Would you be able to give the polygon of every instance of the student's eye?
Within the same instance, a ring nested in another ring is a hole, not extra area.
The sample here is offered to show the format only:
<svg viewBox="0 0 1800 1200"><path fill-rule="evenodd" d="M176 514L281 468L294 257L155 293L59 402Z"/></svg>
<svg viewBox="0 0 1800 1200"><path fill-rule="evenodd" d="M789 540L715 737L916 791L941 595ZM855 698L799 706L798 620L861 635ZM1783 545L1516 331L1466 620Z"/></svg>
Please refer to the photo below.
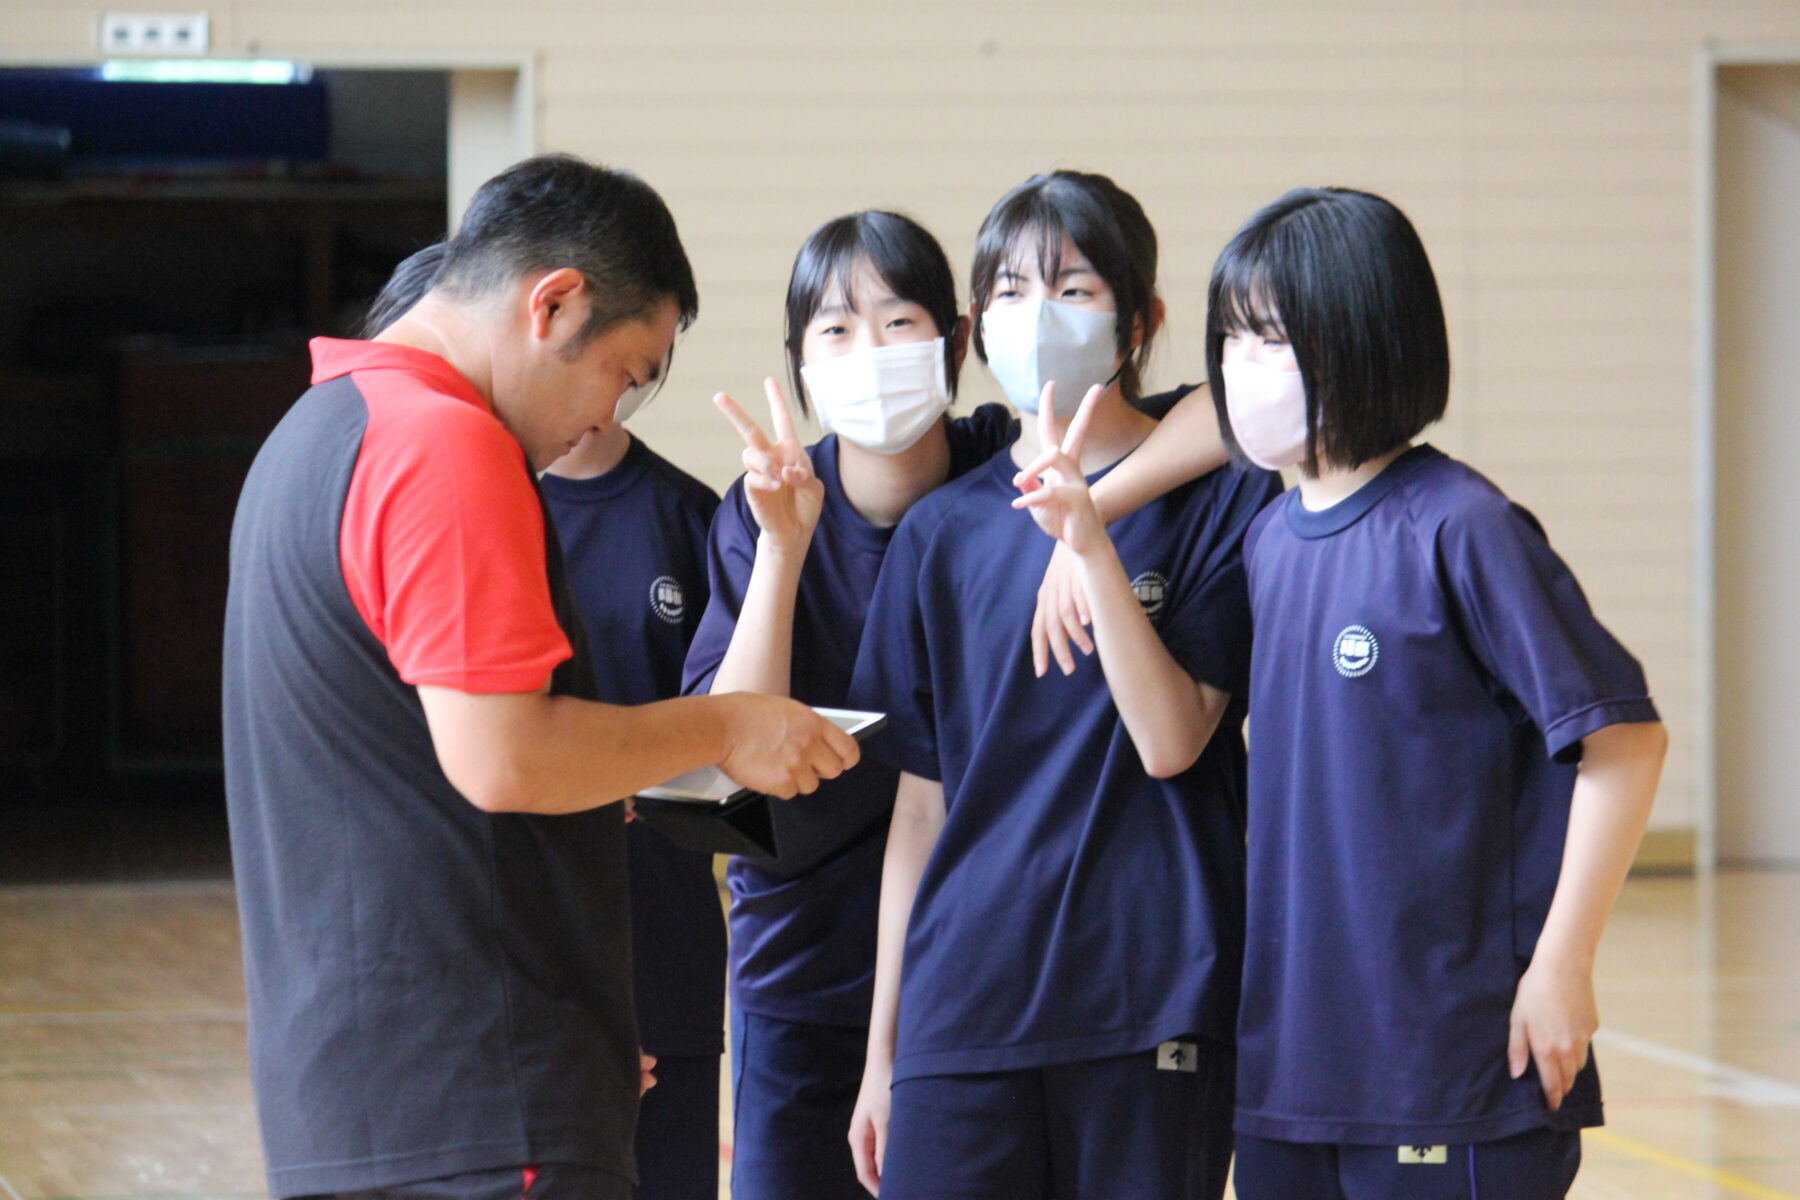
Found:
<svg viewBox="0 0 1800 1200"><path fill-rule="evenodd" d="M1089 298L1094 294L1089 290L1084 288L1074 287L1064 288L1061 294L1062 298L1075 299L1084 299Z"/></svg>
<svg viewBox="0 0 1800 1200"><path fill-rule="evenodd" d="M889 322L889 326L894 328L914 326L916 323L912 317L896 317Z"/></svg>
<svg viewBox="0 0 1800 1200"><path fill-rule="evenodd" d="M1005 287L995 293L995 299L1009 299L1018 298L1021 294L1017 288L1009 287Z"/></svg>
<svg viewBox="0 0 1800 1200"><path fill-rule="evenodd" d="M823 328L819 331L822 336L837 336L846 333L846 328L841 325L832 325Z"/></svg>

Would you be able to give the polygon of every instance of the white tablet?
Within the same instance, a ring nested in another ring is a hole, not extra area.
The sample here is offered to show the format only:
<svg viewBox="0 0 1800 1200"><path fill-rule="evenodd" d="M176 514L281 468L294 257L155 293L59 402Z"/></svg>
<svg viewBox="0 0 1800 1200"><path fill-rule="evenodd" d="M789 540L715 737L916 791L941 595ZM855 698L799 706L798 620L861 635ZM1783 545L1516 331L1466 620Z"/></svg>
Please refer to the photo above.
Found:
<svg viewBox="0 0 1800 1200"><path fill-rule="evenodd" d="M657 786L641 790L638 795L646 799L703 804L725 804L745 794L750 790L734 781L717 766L710 766L679 775ZM817 707L813 710L859 740L877 732L886 722L886 714Z"/></svg>

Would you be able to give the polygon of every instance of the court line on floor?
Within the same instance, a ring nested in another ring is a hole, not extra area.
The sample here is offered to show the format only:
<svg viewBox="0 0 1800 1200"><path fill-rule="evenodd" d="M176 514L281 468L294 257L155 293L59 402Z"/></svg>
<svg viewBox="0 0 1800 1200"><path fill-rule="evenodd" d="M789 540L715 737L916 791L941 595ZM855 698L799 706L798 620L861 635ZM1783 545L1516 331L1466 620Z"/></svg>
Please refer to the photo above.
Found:
<svg viewBox="0 0 1800 1200"><path fill-rule="evenodd" d="M1741 1176L1669 1152L1603 1128L1590 1128L1582 1131L1582 1138L1685 1176L1710 1183L1728 1192L1754 1200L1800 1200L1794 1194L1771 1188Z"/></svg>
<svg viewBox="0 0 1800 1200"><path fill-rule="evenodd" d="M1702 1090L1707 1096L1739 1102L1751 1108L1800 1108L1800 1085L1728 1065L1701 1055L1613 1029L1603 1029L1594 1034L1594 1044L1604 1050L1622 1052L1694 1073L1705 1080Z"/></svg>
<svg viewBox="0 0 1800 1200"><path fill-rule="evenodd" d="M51 1010L7 1010L0 1007L0 1026L19 1025L70 1025L136 1023L215 1023L242 1024L247 1020L246 1009L187 1010L75 1008Z"/></svg>
<svg viewBox="0 0 1800 1200"><path fill-rule="evenodd" d="M22 1200L19 1193L10 1183L4 1175L0 1175L0 1187L11 1200Z"/></svg>

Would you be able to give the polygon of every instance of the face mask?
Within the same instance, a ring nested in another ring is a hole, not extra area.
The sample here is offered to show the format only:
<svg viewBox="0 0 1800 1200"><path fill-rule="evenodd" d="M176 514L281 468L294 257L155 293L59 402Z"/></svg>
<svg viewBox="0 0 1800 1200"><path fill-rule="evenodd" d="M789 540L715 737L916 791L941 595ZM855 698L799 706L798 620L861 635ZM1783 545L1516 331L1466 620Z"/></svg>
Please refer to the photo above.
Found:
<svg viewBox="0 0 1800 1200"><path fill-rule="evenodd" d="M1054 409L1058 418L1072 418L1088 391L1095 385L1108 384L1117 374L1117 313L1096 312L1053 301L1033 300L992 308L982 314L982 333L988 367L1014 407L1026 414L1036 414L1044 383L1056 382Z"/></svg>
<svg viewBox="0 0 1800 1200"><path fill-rule="evenodd" d="M1235 439L1247 458L1262 469L1277 470L1297 465L1305 458L1307 439L1306 393L1302 374L1259 363L1244 361L1222 364L1227 412Z"/></svg>
<svg viewBox="0 0 1800 1200"><path fill-rule="evenodd" d="M943 337L931 341L874 347L801 367L801 375L809 396L817 407L824 428L861 447L883 454L896 454L911 447L950 406Z"/></svg>
<svg viewBox="0 0 1800 1200"><path fill-rule="evenodd" d="M657 391L657 384L630 386L621 395L617 403L613 420L613 424L622 424L643 407Z"/></svg>

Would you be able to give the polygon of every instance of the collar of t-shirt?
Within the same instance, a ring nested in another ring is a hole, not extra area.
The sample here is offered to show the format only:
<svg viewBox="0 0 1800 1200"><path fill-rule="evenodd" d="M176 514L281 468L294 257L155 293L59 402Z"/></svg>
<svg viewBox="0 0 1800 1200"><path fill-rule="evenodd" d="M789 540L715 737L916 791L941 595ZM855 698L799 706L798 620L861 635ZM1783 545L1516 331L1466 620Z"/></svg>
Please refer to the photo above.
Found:
<svg viewBox="0 0 1800 1200"><path fill-rule="evenodd" d="M401 371L427 382L433 389L491 411L491 407L474 386L441 356L413 347L398 344L321 337L312 339L309 344L313 363L311 382L316 385L359 371L388 369Z"/></svg>
<svg viewBox="0 0 1800 1200"><path fill-rule="evenodd" d="M1302 506L1300 488L1292 488L1285 497L1287 525L1293 533L1302 538L1321 538L1340 532L1356 523L1401 483L1426 463L1443 458L1442 453L1428 444L1420 444L1405 452L1350 496L1325 509L1312 511Z"/></svg>

